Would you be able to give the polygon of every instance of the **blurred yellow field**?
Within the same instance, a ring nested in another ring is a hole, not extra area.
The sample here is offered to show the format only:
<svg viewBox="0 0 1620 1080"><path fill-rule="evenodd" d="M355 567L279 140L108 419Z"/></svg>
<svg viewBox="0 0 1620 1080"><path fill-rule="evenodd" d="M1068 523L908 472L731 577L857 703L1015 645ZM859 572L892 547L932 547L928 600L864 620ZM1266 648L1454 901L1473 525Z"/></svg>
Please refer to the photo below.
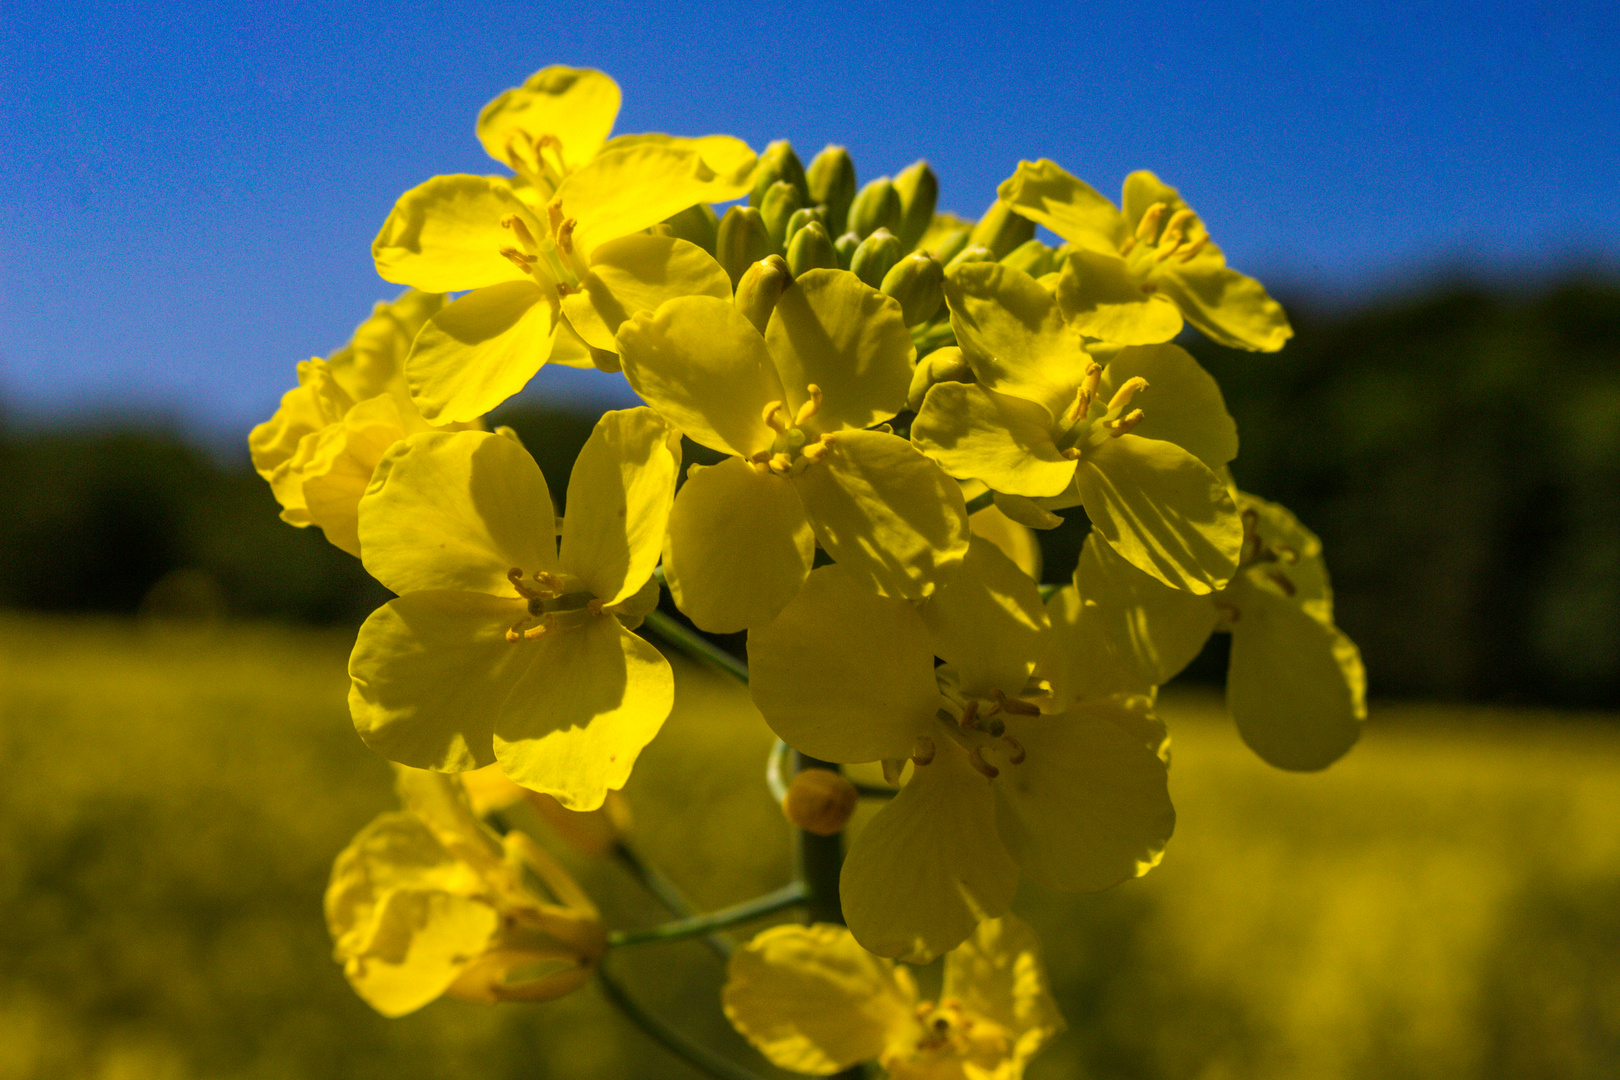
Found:
<svg viewBox="0 0 1620 1080"><path fill-rule="evenodd" d="M1325 775L1288 775L1266 768L1241 744L1212 697L1168 691L1161 711L1172 730L1178 831L1163 865L1141 881L1093 898L1022 892L1017 909L1038 926L1070 1028L1030 1070L1034 1078L1610 1077L1620 1073L1620 732L1613 719L1407 706L1375 707L1364 742ZM384 1021L355 998L332 960L319 902L332 857L369 818L392 805L390 770L354 737L344 706L347 641L340 635L240 626L194 629L13 617L0 621L0 744L9 770L0 797L0 1078L385 1077L675 1077L692 1075L611 1011L594 988L546 1005L490 1008L443 1000L404 1020ZM762 783L770 735L739 689L705 670L681 668L676 711L627 787L638 842L703 906L731 903L780 884L789 869L788 831ZM770 1071L717 1017L720 968L697 943L629 949L608 959L648 1004L764 1075ZM627 876L556 847L617 926L649 924L662 915Z"/></svg>

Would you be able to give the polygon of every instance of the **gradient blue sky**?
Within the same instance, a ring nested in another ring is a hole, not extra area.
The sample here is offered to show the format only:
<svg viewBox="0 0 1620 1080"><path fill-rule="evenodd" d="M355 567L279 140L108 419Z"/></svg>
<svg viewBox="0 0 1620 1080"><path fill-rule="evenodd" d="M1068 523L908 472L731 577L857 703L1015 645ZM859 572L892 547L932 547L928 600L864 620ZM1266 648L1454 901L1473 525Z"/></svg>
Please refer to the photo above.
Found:
<svg viewBox="0 0 1620 1080"><path fill-rule="evenodd" d="M1620 9L1612 3L1180 3L1092 5L767 4L452 3L391 9L338 2L184 5L8 3L0 13L0 408L42 414L82 408L162 410L228 434L270 414L298 359L330 350L391 286L374 277L368 244L398 193L436 173L496 170L472 135L483 102L549 62L602 67L625 89L618 131L736 134L757 147L786 136L807 159L827 141L849 145L865 180L926 156L942 176L942 206L977 215L1019 158L1051 156L1112 195L1128 170L1151 167L1197 206L1234 265L1274 284L1343 300L1465 265L1495 276L1543 274L1576 260L1620 267ZM562 372L561 391L594 384Z"/></svg>

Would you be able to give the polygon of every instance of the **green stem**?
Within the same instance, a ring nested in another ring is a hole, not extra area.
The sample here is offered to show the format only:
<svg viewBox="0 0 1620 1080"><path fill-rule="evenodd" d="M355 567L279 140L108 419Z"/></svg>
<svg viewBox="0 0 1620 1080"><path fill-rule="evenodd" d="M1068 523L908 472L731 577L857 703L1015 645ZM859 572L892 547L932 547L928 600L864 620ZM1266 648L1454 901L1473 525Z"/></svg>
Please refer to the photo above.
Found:
<svg viewBox="0 0 1620 1080"><path fill-rule="evenodd" d="M748 668L746 664L699 633L664 613L656 610L645 616L644 625L668 643L695 657L708 661L745 683L748 681Z"/></svg>
<svg viewBox="0 0 1620 1080"><path fill-rule="evenodd" d="M645 860L627 843L621 841L615 844L614 853L623 866L673 915L683 919L701 914L675 884L655 866ZM735 943L729 934L718 931L705 936L705 941L722 960L728 960L735 947Z"/></svg>
<svg viewBox="0 0 1620 1080"><path fill-rule="evenodd" d="M763 896L707 914L697 915L644 929L612 932L607 941L610 948L647 943L674 941L707 934L736 924L753 920L806 902L806 889L803 883L795 881Z"/></svg>
<svg viewBox="0 0 1620 1080"><path fill-rule="evenodd" d="M798 835L799 869L806 893L807 918L811 923L844 923L839 892L839 882L843 857L842 832L825 837L800 829ZM840 771L840 765L822 761L795 751L795 772L813 768Z"/></svg>
<svg viewBox="0 0 1620 1080"><path fill-rule="evenodd" d="M608 1000L650 1037L697 1070L720 1080L761 1080L759 1076L691 1040L641 1007L618 981L608 973L604 965L598 968L599 982Z"/></svg>
<svg viewBox="0 0 1620 1080"><path fill-rule="evenodd" d="M970 516L974 513L993 505L995 492L991 490L986 490L973 498L966 503L967 512Z"/></svg>

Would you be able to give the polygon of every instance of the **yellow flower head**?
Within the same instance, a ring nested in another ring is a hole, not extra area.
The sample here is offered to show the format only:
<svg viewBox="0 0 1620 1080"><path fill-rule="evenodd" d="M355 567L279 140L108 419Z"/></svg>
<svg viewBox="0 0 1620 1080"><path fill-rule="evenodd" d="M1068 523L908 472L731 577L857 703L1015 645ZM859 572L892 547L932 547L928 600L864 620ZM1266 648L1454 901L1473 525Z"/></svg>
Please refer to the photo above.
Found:
<svg viewBox="0 0 1620 1080"><path fill-rule="evenodd" d="M1293 334L1285 313L1258 282L1231 270L1200 219L1174 190L1147 171L1132 172L1123 185L1123 212L1090 187L1049 160L1020 163L1014 175L999 186L999 199L1018 213L1060 235L1072 248L1057 284L1058 298L1072 325L1085 336L1120 345L1164 343L1179 333L1184 319L1214 341L1231 347L1263 351L1278 351Z"/></svg>
<svg viewBox="0 0 1620 1080"><path fill-rule="evenodd" d="M457 782L440 774L400 769L399 790L407 811L380 815L336 858L324 908L338 959L357 994L386 1016L402 1016L445 994L479 1001L542 1000L563 995L583 984L606 949L606 937L594 905L556 862L519 832L500 838L477 820Z"/></svg>
<svg viewBox="0 0 1620 1080"><path fill-rule="evenodd" d="M722 997L725 1013L735 1028L779 1068L823 1076L875 1059L894 1080L1019 1080L1028 1061L1065 1026L1047 987L1033 931L1019 919L1010 915L980 923L972 937L946 955L943 993L938 1002L922 1001L909 971L862 949L847 929L833 925L779 926L763 932L732 956Z"/></svg>
<svg viewBox="0 0 1620 1080"><path fill-rule="evenodd" d="M420 768L461 771L500 762L504 772L522 786L547 793L572 810L600 808L608 790L622 787L640 750L656 734L672 706L672 677L667 660L625 626L644 616L672 498L679 448L676 436L650 409L606 413L575 461L559 549L552 501L540 468L514 439L490 433L424 433L403 441L386 454L360 507L360 531L366 569L400 596L374 613L361 628L350 663L350 712L363 739L389 759Z"/></svg>

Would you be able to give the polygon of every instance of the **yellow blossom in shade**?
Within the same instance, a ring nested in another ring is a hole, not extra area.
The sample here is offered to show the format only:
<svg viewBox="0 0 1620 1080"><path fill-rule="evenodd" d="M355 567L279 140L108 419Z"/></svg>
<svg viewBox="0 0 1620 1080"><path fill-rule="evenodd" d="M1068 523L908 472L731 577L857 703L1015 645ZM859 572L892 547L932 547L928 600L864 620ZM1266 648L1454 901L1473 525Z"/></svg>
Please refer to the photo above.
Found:
<svg viewBox="0 0 1620 1080"><path fill-rule="evenodd" d="M870 587L890 595L924 597L967 553L966 509L958 485L902 438L869 428L894 416L905 404L913 348L897 303L843 270L812 270L782 292L762 334L734 305L707 295L674 299L623 324L617 337L625 374L636 392L690 439L730 457L717 466L691 470L674 503L663 566L676 603L704 630L726 633L765 624L793 597L809 572L816 544Z"/></svg>
<svg viewBox="0 0 1620 1080"><path fill-rule="evenodd" d="M1118 344L1151 344L1171 340L1182 327L1183 318L1220 345L1252 350L1278 351L1293 334L1285 313L1258 282L1229 268L1202 222L1174 190L1147 171L1134 172L1125 179L1122 212L1102 195L1049 160L1020 163L1016 173L998 187L998 197L1013 210L1060 235L1071 247L1055 289L1064 313L1084 336Z"/></svg>
<svg viewBox="0 0 1620 1080"><path fill-rule="evenodd" d="M487 105L479 119L479 135L489 153L518 172L515 178L457 175L435 177L401 196L372 244L377 271L382 278L445 292L469 291L431 319L414 344L407 366L410 393L424 416L438 423L480 416L523 387L552 355L560 336L593 350L598 365L612 369L613 334L622 319L673 295L730 295L730 278L712 276L708 254L683 239L646 235L644 230L697 203L729 200L747 192L756 157L744 143L722 135L691 139L654 134L623 136L603 142L618 108L618 89L606 75L586 70L549 67Z"/></svg>
<svg viewBox="0 0 1620 1080"><path fill-rule="evenodd" d="M453 777L401 768L398 785L406 811L380 815L336 858L324 906L337 957L357 994L386 1016L402 1016L445 994L477 1001L546 1000L582 986L606 949L606 937L594 905L559 865L520 832L499 837L478 821Z"/></svg>
<svg viewBox="0 0 1620 1080"><path fill-rule="evenodd" d="M1217 473L1237 452L1236 430L1214 382L1183 349L1168 344L1119 349L1105 368L1093 361L1061 314L1052 295L1021 270L994 263L968 263L951 270L946 288L952 323L976 382L941 382L930 387L911 429L911 441L955 477L979 479L999 493L1044 501L1050 509L1082 504L1095 527L1125 559L1171 586L1203 594L1226 585L1235 570L1243 532L1232 501Z"/></svg>
<svg viewBox="0 0 1620 1080"><path fill-rule="evenodd" d="M954 580L919 609L905 600L878 596L838 565L818 568L772 624L749 633L750 691L765 720L787 744L811 756L838 763L881 761L895 780L908 758L914 765L909 781L853 839L841 876L841 899L850 929L863 946L881 955L923 962L963 942L981 920L1006 914L1021 873L1059 891L1097 891L1145 872L1159 860L1175 821L1168 797L1163 731L1144 696L1118 695L1043 713L1047 690L1029 675L1047 640L1046 618L1035 585L990 543L979 539ZM936 669L936 655L951 662Z"/></svg>
<svg viewBox="0 0 1620 1080"><path fill-rule="evenodd" d="M1223 629L1232 635L1227 681L1227 705L1244 740L1264 761L1281 768L1303 771L1323 769L1345 754L1357 740L1366 714L1364 672L1356 645L1333 623L1331 594L1319 540L1283 507L1244 493L1237 494L1246 533L1240 571L1227 587L1207 597L1166 589L1089 536L1075 573L1074 588L1061 590L1048 602L1055 643L1042 668L1060 697L1103 693L1168 681L1197 655L1212 632Z"/></svg>
<svg viewBox="0 0 1620 1080"><path fill-rule="evenodd" d="M640 619L666 525L679 461L678 437L648 408L606 413L574 462L560 547L550 494L538 466L515 440L494 433L425 433L396 444L384 458L359 509L363 560L369 572L398 595L363 624L350 661L352 718L367 744L393 761L421 768L460 772L498 762L508 777L577 811L600 808L608 790L622 787L639 752L661 727L673 702L672 673L663 655L624 626Z"/></svg>
<svg viewBox="0 0 1620 1080"><path fill-rule="evenodd" d="M824 1076L866 1061L877 1061L893 1080L1019 1080L1028 1061L1065 1026L1049 990L1034 932L1015 916L982 921L971 937L946 955L940 1001L922 1001L909 971L862 948L846 928L834 925L780 926L764 931L732 956L722 997L724 1011L734 1027L778 1068Z"/></svg>
<svg viewBox="0 0 1620 1080"><path fill-rule="evenodd" d="M631 819L630 809L621 792L610 789L602 806L592 811L567 810L551 796L524 788L509 779L497 763L457 774L465 789L473 812L480 817L499 812L519 804L526 804L553 829L556 835L580 852L595 857L602 857L610 853L621 837L629 831Z"/></svg>
<svg viewBox="0 0 1620 1080"><path fill-rule="evenodd" d="M404 362L414 336L428 318L442 307L442 297L410 290L391 303L378 303L370 317L357 328L352 340L325 360L317 358L298 364L299 386L285 394L274 417L251 431L248 444L255 468L270 484L286 522L302 527L317 525L334 545L358 557L357 508L377 461L395 440L430 428L411 402L404 379ZM450 431L470 426L456 423Z"/></svg>

